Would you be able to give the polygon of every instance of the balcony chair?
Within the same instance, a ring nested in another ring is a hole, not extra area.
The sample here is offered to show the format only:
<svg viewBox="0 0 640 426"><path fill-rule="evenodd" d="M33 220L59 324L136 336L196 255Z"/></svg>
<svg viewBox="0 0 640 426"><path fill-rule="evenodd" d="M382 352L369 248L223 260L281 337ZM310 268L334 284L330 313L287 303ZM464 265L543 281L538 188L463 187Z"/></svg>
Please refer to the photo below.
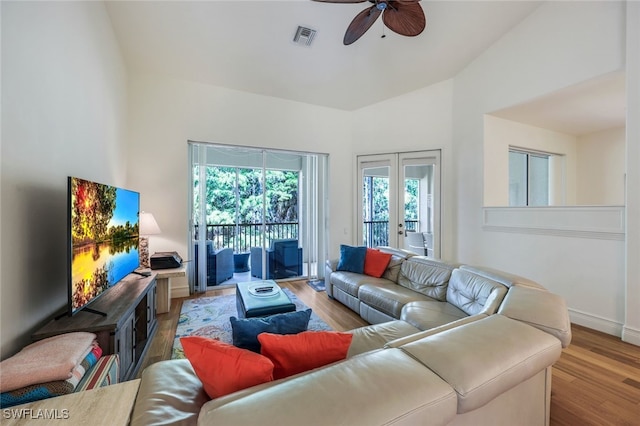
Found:
<svg viewBox="0 0 640 426"><path fill-rule="evenodd" d="M303 257L302 248L298 247L298 239L282 239L280 240L272 240L270 248L266 249L266 279L279 279L300 276L302 275L302 259ZM263 248L254 246L251 250L251 276L263 279L262 270L262 254Z"/></svg>
<svg viewBox="0 0 640 426"><path fill-rule="evenodd" d="M206 241L207 254L206 258L207 266L207 286L214 286L233 277L234 271L234 265L233 250L230 248L223 248L216 250L213 249L213 241ZM195 250L194 254L196 259L195 266L196 282L198 275L198 252L199 242L194 243Z"/></svg>
<svg viewBox="0 0 640 426"><path fill-rule="evenodd" d="M412 231L406 231L405 244L407 249L419 255L427 255L427 248L425 242L423 233Z"/></svg>

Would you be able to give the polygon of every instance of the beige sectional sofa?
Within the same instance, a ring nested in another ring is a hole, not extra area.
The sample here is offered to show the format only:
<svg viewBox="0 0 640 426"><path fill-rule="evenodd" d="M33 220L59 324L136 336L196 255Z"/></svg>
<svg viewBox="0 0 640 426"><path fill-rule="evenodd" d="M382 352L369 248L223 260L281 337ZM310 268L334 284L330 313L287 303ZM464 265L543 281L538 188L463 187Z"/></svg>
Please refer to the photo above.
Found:
<svg viewBox="0 0 640 426"><path fill-rule="evenodd" d="M483 267L455 264L432 258L415 255L408 251L380 246L381 251L391 254L392 258L383 276L378 278L356 273L337 270L338 260L327 261L325 272L325 280L328 296L341 302L356 312L369 323L373 324L401 319L423 331L467 318L464 322L472 321L479 316L487 316L499 313L522 321L555 335L565 347L570 343L571 335L568 313L564 302L560 297L549 292L541 285L531 280L515 275Z"/></svg>
<svg viewBox="0 0 640 426"><path fill-rule="evenodd" d="M336 261L327 262L326 286L328 294L356 311L372 325L351 330L353 339L346 359L321 368L247 389L209 401L187 360L173 360L156 363L145 370L132 417L132 424L281 425L546 425L549 421L551 369L572 337L565 301L532 281L487 269L447 263L388 248L381 248L394 255L382 279L335 270Z"/></svg>

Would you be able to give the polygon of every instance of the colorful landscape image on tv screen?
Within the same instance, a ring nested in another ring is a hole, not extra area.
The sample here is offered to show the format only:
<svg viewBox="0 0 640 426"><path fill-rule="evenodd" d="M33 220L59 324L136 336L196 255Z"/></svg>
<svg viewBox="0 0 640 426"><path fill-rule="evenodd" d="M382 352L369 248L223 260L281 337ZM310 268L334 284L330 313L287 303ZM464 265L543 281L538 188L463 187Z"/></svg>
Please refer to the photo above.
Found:
<svg viewBox="0 0 640 426"><path fill-rule="evenodd" d="M139 238L139 209L140 193L77 178L69 177L69 219L71 259L70 264L70 310L72 314L79 310L116 284L139 266L138 242Z"/></svg>

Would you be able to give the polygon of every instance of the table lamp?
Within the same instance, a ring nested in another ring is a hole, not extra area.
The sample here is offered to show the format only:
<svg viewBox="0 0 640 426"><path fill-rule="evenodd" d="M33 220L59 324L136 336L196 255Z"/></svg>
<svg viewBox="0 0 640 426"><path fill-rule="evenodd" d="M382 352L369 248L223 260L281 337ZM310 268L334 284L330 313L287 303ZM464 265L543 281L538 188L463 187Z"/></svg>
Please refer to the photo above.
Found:
<svg viewBox="0 0 640 426"><path fill-rule="evenodd" d="M150 268L148 237L149 235L160 234L161 231L153 215L143 211L140 214L139 229L140 233L139 244L139 255L140 267L145 268Z"/></svg>

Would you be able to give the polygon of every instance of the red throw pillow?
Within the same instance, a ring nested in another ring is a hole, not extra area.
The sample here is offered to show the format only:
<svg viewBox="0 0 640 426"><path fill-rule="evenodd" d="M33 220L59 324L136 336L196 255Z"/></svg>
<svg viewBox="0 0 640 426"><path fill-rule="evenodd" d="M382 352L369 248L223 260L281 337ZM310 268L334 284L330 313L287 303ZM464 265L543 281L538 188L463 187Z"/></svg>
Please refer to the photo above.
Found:
<svg viewBox="0 0 640 426"><path fill-rule="evenodd" d="M384 273L391 259L392 255L372 248L367 248L365 257L364 270L364 274L375 277L381 277Z"/></svg>
<svg viewBox="0 0 640 426"><path fill-rule="evenodd" d="M180 339L185 355L191 364L198 378L202 381L205 392L212 398L219 397L246 388L273 380L273 374L274 364L266 357L248 350L239 348L210 338L199 336L188 336Z"/></svg>
<svg viewBox="0 0 640 426"><path fill-rule="evenodd" d="M326 331L307 331L296 334L286 335L263 333L257 335L261 345L261 353L272 361L274 365L274 378L279 379L322 366L340 360L345 359L353 336L349 333Z"/></svg>

